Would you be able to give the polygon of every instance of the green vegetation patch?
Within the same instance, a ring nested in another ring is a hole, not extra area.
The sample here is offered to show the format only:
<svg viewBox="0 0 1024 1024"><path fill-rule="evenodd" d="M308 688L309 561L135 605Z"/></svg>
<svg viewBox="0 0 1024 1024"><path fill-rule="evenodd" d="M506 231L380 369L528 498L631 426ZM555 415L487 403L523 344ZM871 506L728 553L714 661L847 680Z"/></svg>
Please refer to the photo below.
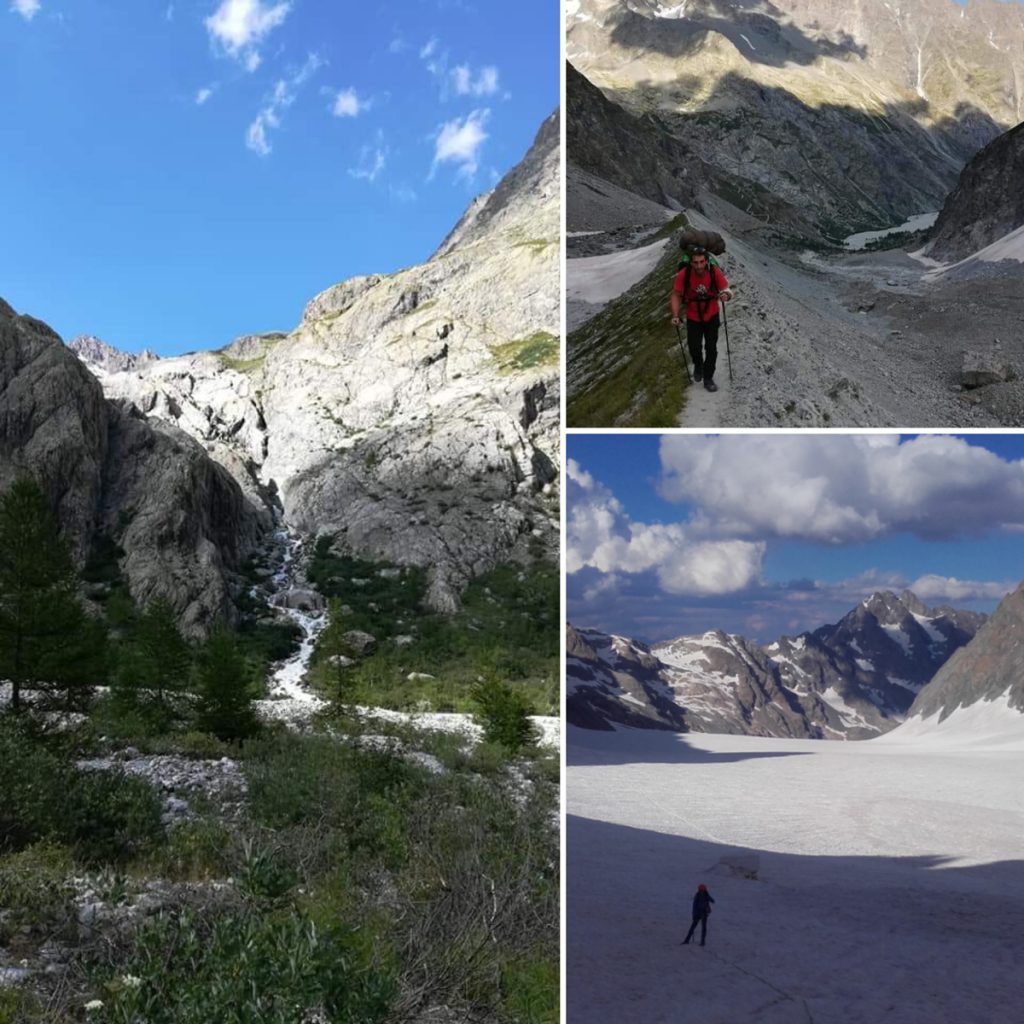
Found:
<svg viewBox="0 0 1024 1024"><path fill-rule="evenodd" d="M492 347L491 351L499 366L501 372L506 373L515 370L521 370L543 365L557 365L560 355L560 338L548 332L539 331L527 337Z"/></svg>
<svg viewBox="0 0 1024 1024"><path fill-rule="evenodd" d="M652 272L568 336L567 384L568 388L567 421L568 427L674 427L682 409L687 384L677 332L670 323L669 299L680 257L677 247L669 244Z"/></svg>
<svg viewBox="0 0 1024 1024"><path fill-rule="evenodd" d="M379 639L377 650L350 669L344 701L403 710L474 711L473 687L483 678L495 676L515 684L534 714L557 714L559 638L557 615L559 596L557 566L539 560L530 566L507 563L472 581L462 595L462 609L452 616L426 612L422 605L427 583L424 569L401 569L334 553L330 536L318 538L308 577L325 596L341 601L344 628L367 631ZM318 649L307 681L329 697L339 697L334 673ZM397 636L405 638L402 646L394 643Z"/></svg>
<svg viewBox="0 0 1024 1024"><path fill-rule="evenodd" d="M551 246L556 246L560 243L558 239L531 239L514 243L514 247L525 247L537 252L542 251Z"/></svg>
<svg viewBox="0 0 1024 1024"><path fill-rule="evenodd" d="M689 225L688 219L685 213L679 213L664 224L654 235L649 238L645 244L650 244L656 241L670 237L678 231L681 231Z"/></svg>

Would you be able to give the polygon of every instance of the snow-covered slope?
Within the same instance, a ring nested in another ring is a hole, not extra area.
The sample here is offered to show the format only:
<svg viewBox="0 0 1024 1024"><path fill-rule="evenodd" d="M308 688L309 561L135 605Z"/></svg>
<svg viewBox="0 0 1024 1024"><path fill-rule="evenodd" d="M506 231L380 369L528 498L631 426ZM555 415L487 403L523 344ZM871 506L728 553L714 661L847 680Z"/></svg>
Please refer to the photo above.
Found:
<svg viewBox="0 0 1024 1024"><path fill-rule="evenodd" d="M1004 1024L1017 1020L1024 997L1024 976L1019 968L1020 920L1024 919L1024 868L1019 840L1024 823L1024 751L893 743L825 744L808 741L630 731L598 733L569 728L567 734L567 1024L619 1024L623 1021L716 1024ZM715 899L706 947L679 945L689 924L691 896L702 881Z"/></svg>

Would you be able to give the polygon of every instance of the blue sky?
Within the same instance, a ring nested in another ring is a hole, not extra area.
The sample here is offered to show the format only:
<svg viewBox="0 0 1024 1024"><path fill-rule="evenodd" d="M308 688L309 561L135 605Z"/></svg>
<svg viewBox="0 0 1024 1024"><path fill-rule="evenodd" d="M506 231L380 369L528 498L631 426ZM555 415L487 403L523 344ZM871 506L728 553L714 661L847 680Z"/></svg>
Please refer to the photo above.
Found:
<svg viewBox="0 0 1024 1024"><path fill-rule="evenodd" d="M554 1L410 0L384 5L307 0L7 0L0 9L0 88L5 157L0 162L5 244L0 250L0 295L19 311L45 320L65 338L90 332L130 352L147 346L164 355L225 344L240 334L294 327L306 302L326 286L357 274L389 272L427 259L475 195L488 189L524 155L541 123L557 107L559 91L559 5Z"/></svg>
<svg viewBox="0 0 1024 1024"><path fill-rule="evenodd" d="M835 621L874 590L913 588L926 603L992 611L1001 596L1024 578L1024 435L923 436L810 434L720 436L578 435L567 438L567 606L569 622L654 641L716 627L765 641Z"/></svg>

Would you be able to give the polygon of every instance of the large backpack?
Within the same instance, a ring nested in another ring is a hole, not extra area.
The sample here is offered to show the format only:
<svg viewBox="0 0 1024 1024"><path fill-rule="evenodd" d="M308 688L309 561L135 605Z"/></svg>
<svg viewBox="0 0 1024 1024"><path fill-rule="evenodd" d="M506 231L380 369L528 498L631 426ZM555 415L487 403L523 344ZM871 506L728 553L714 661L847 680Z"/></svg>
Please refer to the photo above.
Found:
<svg viewBox="0 0 1024 1024"><path fill-rule="evenodd" d="M685 268L683 283L683 293L684 301L688 291L690 263L693 249L697 247L704 248L707 252L710 269L720 266L714 255L722 255L726 249L725 242L721 235L715 232L688 227L680 234L679 243L682 253L682 259L677 269L677 273ZM710 273L710 279L713 290L708 299L717 299L719 290L714 269Z"/></svg>

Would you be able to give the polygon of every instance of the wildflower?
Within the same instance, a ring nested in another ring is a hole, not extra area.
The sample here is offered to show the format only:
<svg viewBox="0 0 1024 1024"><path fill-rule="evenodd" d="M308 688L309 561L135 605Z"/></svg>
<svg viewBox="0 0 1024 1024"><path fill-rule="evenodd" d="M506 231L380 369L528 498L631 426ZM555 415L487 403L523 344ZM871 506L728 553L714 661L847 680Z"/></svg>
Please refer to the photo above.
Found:
<svg viewBox="0 0 1024 1024"><path fill-rule="evenodd" d="M139 988L142 984L141 978L133 975L126 975L121 978L122 984L127 988Z"/></svg>
<svg viewBox="0 0 1024 1024"><path fill-rule="evenodd" d="M103 1001L99 999L94 999L84 1004L84 1009L88 1012L96 1011L103 1007Z"/></svg>

